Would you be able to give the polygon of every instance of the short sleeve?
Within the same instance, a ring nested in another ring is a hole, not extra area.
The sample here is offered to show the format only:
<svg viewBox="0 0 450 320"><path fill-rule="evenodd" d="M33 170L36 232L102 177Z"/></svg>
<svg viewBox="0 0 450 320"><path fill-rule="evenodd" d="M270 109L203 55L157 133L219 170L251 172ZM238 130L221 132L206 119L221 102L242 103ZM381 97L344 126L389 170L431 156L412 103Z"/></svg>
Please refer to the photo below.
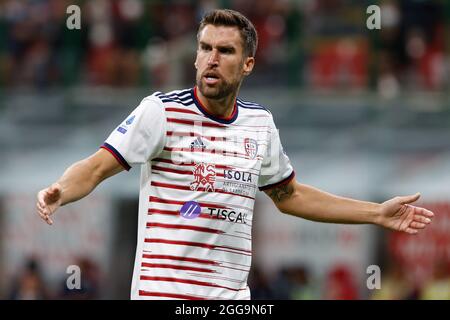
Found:
<svg viewBox="0 0 450 320"><path fill-rule="evenodd" d="M269 126L269 132L267 140L267 147L261 168L258 184L259 190L263 191L289 182L295 177L295 173L288 157L284 151L280 139L279 132L274 123L272 117L270 117Z"/></svg>
<svg viewBox="0 0 450 320"><path fill-rule="evenodd" d="M101 147L112 154L127 171L134 165L145 163L158 155L164 147L166 134L166 118L163 104L156 96L150 96L143 99L139 106L112 132Z"/></svg>

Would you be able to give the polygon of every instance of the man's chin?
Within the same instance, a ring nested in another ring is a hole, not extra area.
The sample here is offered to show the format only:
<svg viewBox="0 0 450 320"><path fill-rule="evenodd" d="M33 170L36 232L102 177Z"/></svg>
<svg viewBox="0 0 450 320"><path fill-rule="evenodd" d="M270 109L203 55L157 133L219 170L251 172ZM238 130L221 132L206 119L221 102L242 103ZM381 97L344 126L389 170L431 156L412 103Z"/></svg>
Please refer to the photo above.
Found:
<svg viewBox="0 0 450 320"><path fill-rule="evenodd" d="M214 85L215 86L211 86L204 84L206 85L203 85L199 86L199 89L203 96L209 99L216 99L220 98L220 90L218 86Z"/></svg>

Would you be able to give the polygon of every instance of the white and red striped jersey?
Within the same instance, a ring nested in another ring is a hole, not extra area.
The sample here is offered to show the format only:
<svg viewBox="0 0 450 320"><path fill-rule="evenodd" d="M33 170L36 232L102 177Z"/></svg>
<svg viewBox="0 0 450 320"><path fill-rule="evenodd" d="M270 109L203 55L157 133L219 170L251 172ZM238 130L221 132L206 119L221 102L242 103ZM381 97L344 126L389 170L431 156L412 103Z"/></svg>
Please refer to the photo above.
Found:
<svg viewBox="0 0 450 320"><path fill-rule="evenodd" d="M165 94L158 92L142 100L141 104L110 135L102 147L111 152L128 171L134 165L141 165L138 238L131 294L131 299L251 299L247 280L251 264L253 208L257 189L263 190L288 182L295 176L289 160L283 151L271 113L260 105L237 99L231 117L221 118L209 114L197 97L197 87Z"/></svg>

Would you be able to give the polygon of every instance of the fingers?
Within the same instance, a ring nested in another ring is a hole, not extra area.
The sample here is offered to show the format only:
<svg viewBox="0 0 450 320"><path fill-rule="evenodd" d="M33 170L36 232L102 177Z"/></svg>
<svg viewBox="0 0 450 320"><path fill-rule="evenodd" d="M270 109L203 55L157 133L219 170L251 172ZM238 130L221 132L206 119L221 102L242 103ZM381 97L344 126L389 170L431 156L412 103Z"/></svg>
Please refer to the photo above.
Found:
<svg viewBox="0 0 450 320"><path fill-rule="evenodd" d="M37 202L38 204L41 208L45 208L46 206L46 204L44 198L45 194L45 190L41 190L38 194L37 198Z"/></svg>
<svg viewBox="0 0 450 320"><path fill-rule="evenodd" d="M423 223L414 221L410 224L410 228L417 229L424 229L427 225L427 223Z"/></svg>
<svg viewBox="0 0 450 320"><path fill-rule="evenodd" d="M424 208L417 207L409 205L406 206L414 210L413 220L417 222L419 222L427 224L431 223L433 218L434 218L434 213L431 211Z"/></svg>
<svg viewBox="0 0 450 320"><path fill-rule="evenodd" d="M50 219L51 211L49 208L45 208L41 207L39 203L37 203L37 211L39 215L47 224L52 225L53 223L54 222Z"/></svg>
<svg viewBox="0 0 450 320"><path fill-rule="evenodd" d="M420 197L421 196L420 193L417 193L414 195L400 197L400 203L403 204L408 204L417 201Z"/></svg>
<svg viewBox="0 0 450 320"><path fill-rule="evenodd" d="M434 218L434 213L431 211L426 209L413 206L409 205L407 205L408 208L414 210L413 214L413 218L406 230L404 231L412 235L413 235L417 234L420 230L426 228L432 221L433 216Z"/></svg>
<svg viewBox="0 0 450 320"><path fill-rule="evenodd" d="M53 223L54 222L50 219L50 215L53 213L51 209L47 204L45 200L45 196L47 192L47 190L43 190L38 193L36 207L39 215L47 224L52 225Z"/></svg>
<svg viewBox="0 0 450 320"><path fill-rule="evenodd" d="M416 210L418 211L418 214L420 214L429 218L433 218L434 217L434 213L431 211L424 208L417 208L416 206Z"/></svg>
<svg viewBox="0 0 450 320"><path fill-rule="evenodd" d="M432 219L421 215L415 214L413 218L414 221L417 222L427 224L431 223Z"/></svg>
<svg viewBox="0 0 450 320"><path fill-rule="evenodd" d="M39 213L40 216L47 224L52 225L53 223L53 222L50 218L50 216L42 213Z"/></svg>
<svg viewBox="0 0 450 320"><path fill-rule="evenodd" d="M414 229L409 227L409 228L406 229L405 232L412 235L416 235L419 231L420 230Z"/></svg>

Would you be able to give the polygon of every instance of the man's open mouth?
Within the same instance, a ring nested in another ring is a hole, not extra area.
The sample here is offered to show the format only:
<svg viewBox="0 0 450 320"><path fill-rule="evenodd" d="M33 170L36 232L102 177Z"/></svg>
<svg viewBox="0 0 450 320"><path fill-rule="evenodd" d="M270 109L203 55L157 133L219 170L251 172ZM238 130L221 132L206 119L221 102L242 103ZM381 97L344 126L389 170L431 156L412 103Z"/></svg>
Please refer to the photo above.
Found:
<svg viewBox="0 0 450 320"><path fill-rule="evenodd" d="M217 75L212 73L208 73L204 75L204 78L207 84L215 84L219 81L220 77Z"/></svg>

